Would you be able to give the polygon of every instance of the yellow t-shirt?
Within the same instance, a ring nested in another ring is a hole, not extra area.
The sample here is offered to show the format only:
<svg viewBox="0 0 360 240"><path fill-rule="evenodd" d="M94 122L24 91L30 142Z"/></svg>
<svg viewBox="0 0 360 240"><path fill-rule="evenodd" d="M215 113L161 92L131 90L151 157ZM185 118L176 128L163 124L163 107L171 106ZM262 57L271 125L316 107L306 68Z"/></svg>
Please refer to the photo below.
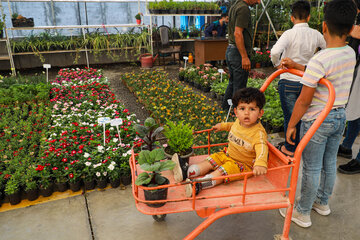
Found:
<svg viewBox="0 0 360 240"><path fill-rule="evenodd" d="M241 126L237 118L236 122L221 123L221 131L229 131L228 139L229 143L227 152L231 158L244 164L251 168L256 165L256 166L260 166L267 167L268 154L267 137L266 131L260 122L249 128Z"/></svg>

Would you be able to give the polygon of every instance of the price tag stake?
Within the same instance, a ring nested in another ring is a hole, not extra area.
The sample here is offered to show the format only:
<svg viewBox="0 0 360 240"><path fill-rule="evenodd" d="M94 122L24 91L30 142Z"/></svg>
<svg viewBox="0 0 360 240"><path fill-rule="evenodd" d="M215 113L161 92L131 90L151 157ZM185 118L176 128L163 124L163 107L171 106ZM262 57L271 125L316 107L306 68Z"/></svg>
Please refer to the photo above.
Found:
<svg viewBox="0 0 360 240"><path fill-rule="evenodd" d="M111 126L116 126L118 134L118 137L119 139L121 145L122 143L120 134L119 125L122 125L123 122L121 118L116 118L118 119L112 119L110 122Z"/></svg>
<svg viewBox="0 0 360 240"><path fill-rule="evenodd" d="M230 106L227 114L226 121L227 122L231 109L233 105L232 100L233 99L228 99L227 101L229 106Z"/></svg>

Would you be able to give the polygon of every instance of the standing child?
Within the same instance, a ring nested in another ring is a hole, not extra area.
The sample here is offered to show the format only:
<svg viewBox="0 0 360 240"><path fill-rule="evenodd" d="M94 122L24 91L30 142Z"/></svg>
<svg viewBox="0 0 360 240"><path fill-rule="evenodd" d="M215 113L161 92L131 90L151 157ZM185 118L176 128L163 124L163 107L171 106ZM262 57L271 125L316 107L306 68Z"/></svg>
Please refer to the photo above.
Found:
<svg viewBox="0 0 360 240"><path fill-rule="evenodd" d="M197 164L191 165L188 169L187 174L190 178L206 175L195 180L209 179L221 176L225 176L235 174L252 171L256 175L261 175L267 173L268 146L267 145L267 135L265 130L259 121L264 112L263 107L265 103L265 95L256 88L244 88L237 91L232 99L234 106L234 112L237 118L235 122L221 123L216 124L213 128L216 131L229 131L228 139L229 143L228 147L226 151L214 153L205 160ZM233 180L240 179L242 177L232 177L224 179L205 181L196 184L196 195L203 189L213 187L218 184L225 182L226 183ZM187 184L186 192L188 197L192 195L192 184Z"/></svg>
<svg viewBox="0 0 360 240"><path fill-rule="evenodd" d="M326 78L331 82L335 90L335 100L332 109L327 117L316 132L302 153L303 167L302 172L301 195L299 200L293 212L292 219L296 224L302 227L307 227L311 226L310 212L312 208L321 215L329 215L331 211L328 202L333 190L336 176L336 164L338 147L345 127L345 104L347 103L355 65L355 53L353 49L345 44L346 38L352 29L356 15L356 6L352 0L334 0L327 3L324 8L324 21L322 25L323 32L326 43L326 49L319 52L310 60L301 81L303 85L300 95L296 102L287 130L287 142L294 144L290 137L295 137L296 131L296 124L302 119L300 136L305 134L325 106L328 99L328 91L326 87L322 85L318 85L320 78ZM303 69L303 66L286 59L283 63L286 67L294 67L298 69ZM279 213L284 216L285 212L282 208Z"/></svg>
<svg viewBox="0 0 360 240"><path fill-rule="evenodd" d="M306 65L310 59L315 53L318 48L325 49L326 45L323 35L316 30L309 27L308 22L310 19L310 3L304 0L300 0L291 5L291 20L294 25L292 29L285 31L276 43L271 50L271 59L275 67L279 68L281 67L280 58L285 58L287 57L300 64ZM301 91L302 85L300 82L301 77L288 73L280 74L280 79L278 86L281 104L284 116L284 132L286 133L288 123L290 119L296 100L299 96ZM297 133L294 140L296 145L291 145L285 140L284 144L279 144L278 149L286 155L292 156L299 141L299 137L300 121L297 125Z"/></svg>

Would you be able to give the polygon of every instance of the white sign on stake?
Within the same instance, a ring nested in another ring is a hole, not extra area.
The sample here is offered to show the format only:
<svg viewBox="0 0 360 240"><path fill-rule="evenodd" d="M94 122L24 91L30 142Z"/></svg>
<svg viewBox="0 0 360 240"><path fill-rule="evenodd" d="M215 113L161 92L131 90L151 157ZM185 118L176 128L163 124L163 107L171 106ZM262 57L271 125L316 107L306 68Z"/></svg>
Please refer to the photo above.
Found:
<svg viewBox="0 0 360 240"><path fill-rule="evenodd" d="M224 70L222 69L218 69L218 71L221 75L221 83L222 81L222 75L224 72Z"/></svg>
<svg viewBox="0 0 360 240"><path fill-rule="evenodd" d="M47 69L46 70L46 78L48 84L48 69L52 67L51 66L50 64L43 64L43 68Z"/></svg>
<svg viewBox="0 0 360 240"><path fill-rule="evenodd" d="M122 125L123 122L121 118L116 118L118 119L112 119L110 122L111 126L116 126L117 130L120 143L121 145L122 143L120 135L119 125Z"/></svg>
<svg viewBox="0 0 360 240"><path fill-rule="evenodd" d="M227 117L226 118L226 122L227 122L229 115L230 112L233 105L232 100L233 99L227 99L228 104L230 107L228 111Z"/></svg>
<svg viewBox="0 0 360 240"><path fill-rule="evenodd" d="M99 124L103 124L103 131L104 145L105 147L105 125L110 122L110 118L108 117L100 117L102 118L98 118L98 122Z"/></svg>
<svg viewBox="0 0 360 240"><path fill-rule="evenodd" d="M187 55L186 57L185 55L183 58L185 61L184 68L186 68L186 63L188 59Z"/></svg>

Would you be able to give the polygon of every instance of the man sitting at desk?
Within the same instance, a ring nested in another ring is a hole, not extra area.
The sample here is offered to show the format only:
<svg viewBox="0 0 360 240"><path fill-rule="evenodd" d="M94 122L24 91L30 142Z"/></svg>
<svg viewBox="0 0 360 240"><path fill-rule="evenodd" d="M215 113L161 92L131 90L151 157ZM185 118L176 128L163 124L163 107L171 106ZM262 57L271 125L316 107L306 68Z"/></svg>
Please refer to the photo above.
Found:
<svg viewBox="0 0 360 240"><path fill-rule="evenodd" d="M225 37L226 35L227 24L229 20L228 14L227 13L223 13L222 12L221 17L219 20L215 21L208 26L205 30L205 37Z"/></svg>

